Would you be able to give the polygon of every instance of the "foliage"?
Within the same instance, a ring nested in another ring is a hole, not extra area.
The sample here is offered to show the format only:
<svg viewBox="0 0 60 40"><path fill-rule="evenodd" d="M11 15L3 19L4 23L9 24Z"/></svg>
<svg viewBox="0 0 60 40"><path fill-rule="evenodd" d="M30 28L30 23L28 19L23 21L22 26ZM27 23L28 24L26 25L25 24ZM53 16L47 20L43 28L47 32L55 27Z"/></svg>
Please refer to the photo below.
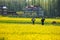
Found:
<svg viewBox="0 0 60 40"><path fill-rule="evenodd" d="M23 10L23 8L27 6L28 5L40 5L41 8L42 6L42 8L45 12L45 16L50 17L59 17L60 16L59 11L60 10L59 7L60 7L59 4L60 3L59 0L33 0L29 1L29 0L28 1L24 0L0 0L0 5L6 5L7 6L9 11L18 11L16 12Z"/></svg>

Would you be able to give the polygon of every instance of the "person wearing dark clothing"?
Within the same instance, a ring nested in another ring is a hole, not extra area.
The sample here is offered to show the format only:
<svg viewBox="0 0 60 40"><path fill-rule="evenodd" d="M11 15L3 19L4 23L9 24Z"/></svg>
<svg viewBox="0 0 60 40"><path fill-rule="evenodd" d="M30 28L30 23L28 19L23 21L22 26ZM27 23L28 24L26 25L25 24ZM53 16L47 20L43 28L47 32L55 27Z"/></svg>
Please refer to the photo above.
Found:
<svg viewBox="0 0 60 40"><path fill-rule="evenodd" d="M35 24L35 18L32 18L32 24Z"/></svg>
<svg viewBox="0 0 60 40"><path fill-rule="evenodd" d="M44 25L45 18L42 18L41 21L42 25Z"/></svg>

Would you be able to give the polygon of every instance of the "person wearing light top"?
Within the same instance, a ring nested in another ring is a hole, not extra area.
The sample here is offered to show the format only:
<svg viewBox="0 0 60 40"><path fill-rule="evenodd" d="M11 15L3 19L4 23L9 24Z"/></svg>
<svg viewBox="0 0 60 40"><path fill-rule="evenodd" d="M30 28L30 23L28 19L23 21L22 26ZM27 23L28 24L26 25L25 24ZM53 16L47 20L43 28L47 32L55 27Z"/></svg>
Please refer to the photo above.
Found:
<svg viewBox="0 0 60 40"><path fill-rule="evenodd" d="M32 24L35 24L35 18L33 16L32 20Z"/></svg>

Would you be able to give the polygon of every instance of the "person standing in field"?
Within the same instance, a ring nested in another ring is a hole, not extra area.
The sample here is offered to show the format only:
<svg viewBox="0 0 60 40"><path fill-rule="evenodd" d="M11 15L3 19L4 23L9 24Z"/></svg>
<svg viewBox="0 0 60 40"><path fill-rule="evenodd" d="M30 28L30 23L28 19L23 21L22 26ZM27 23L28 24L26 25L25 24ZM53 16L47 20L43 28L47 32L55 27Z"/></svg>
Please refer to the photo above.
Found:
<svg viewBox="0 0 60 40"><path fill-rule="evenodd" d="M35 24L35 18L33 16L32 20L32 24Z"/></svg>
<svg viewBox="0 0 60 40"><path fill-rule="evenodd" d="M42 25L44 25L45 18L43 17L41 20Z"/></svg>

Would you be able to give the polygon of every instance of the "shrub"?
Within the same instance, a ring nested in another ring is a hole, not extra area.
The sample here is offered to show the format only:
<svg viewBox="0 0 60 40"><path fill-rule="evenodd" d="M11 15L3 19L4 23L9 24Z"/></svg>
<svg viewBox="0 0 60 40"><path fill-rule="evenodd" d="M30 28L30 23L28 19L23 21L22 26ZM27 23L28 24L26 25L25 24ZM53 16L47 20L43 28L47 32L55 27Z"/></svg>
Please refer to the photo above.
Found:
<svg viewBox="0 0 60 40"><path fill-rule="evenodd" d="M52 21L52 24L56 24L56 21Z"/></svg>

